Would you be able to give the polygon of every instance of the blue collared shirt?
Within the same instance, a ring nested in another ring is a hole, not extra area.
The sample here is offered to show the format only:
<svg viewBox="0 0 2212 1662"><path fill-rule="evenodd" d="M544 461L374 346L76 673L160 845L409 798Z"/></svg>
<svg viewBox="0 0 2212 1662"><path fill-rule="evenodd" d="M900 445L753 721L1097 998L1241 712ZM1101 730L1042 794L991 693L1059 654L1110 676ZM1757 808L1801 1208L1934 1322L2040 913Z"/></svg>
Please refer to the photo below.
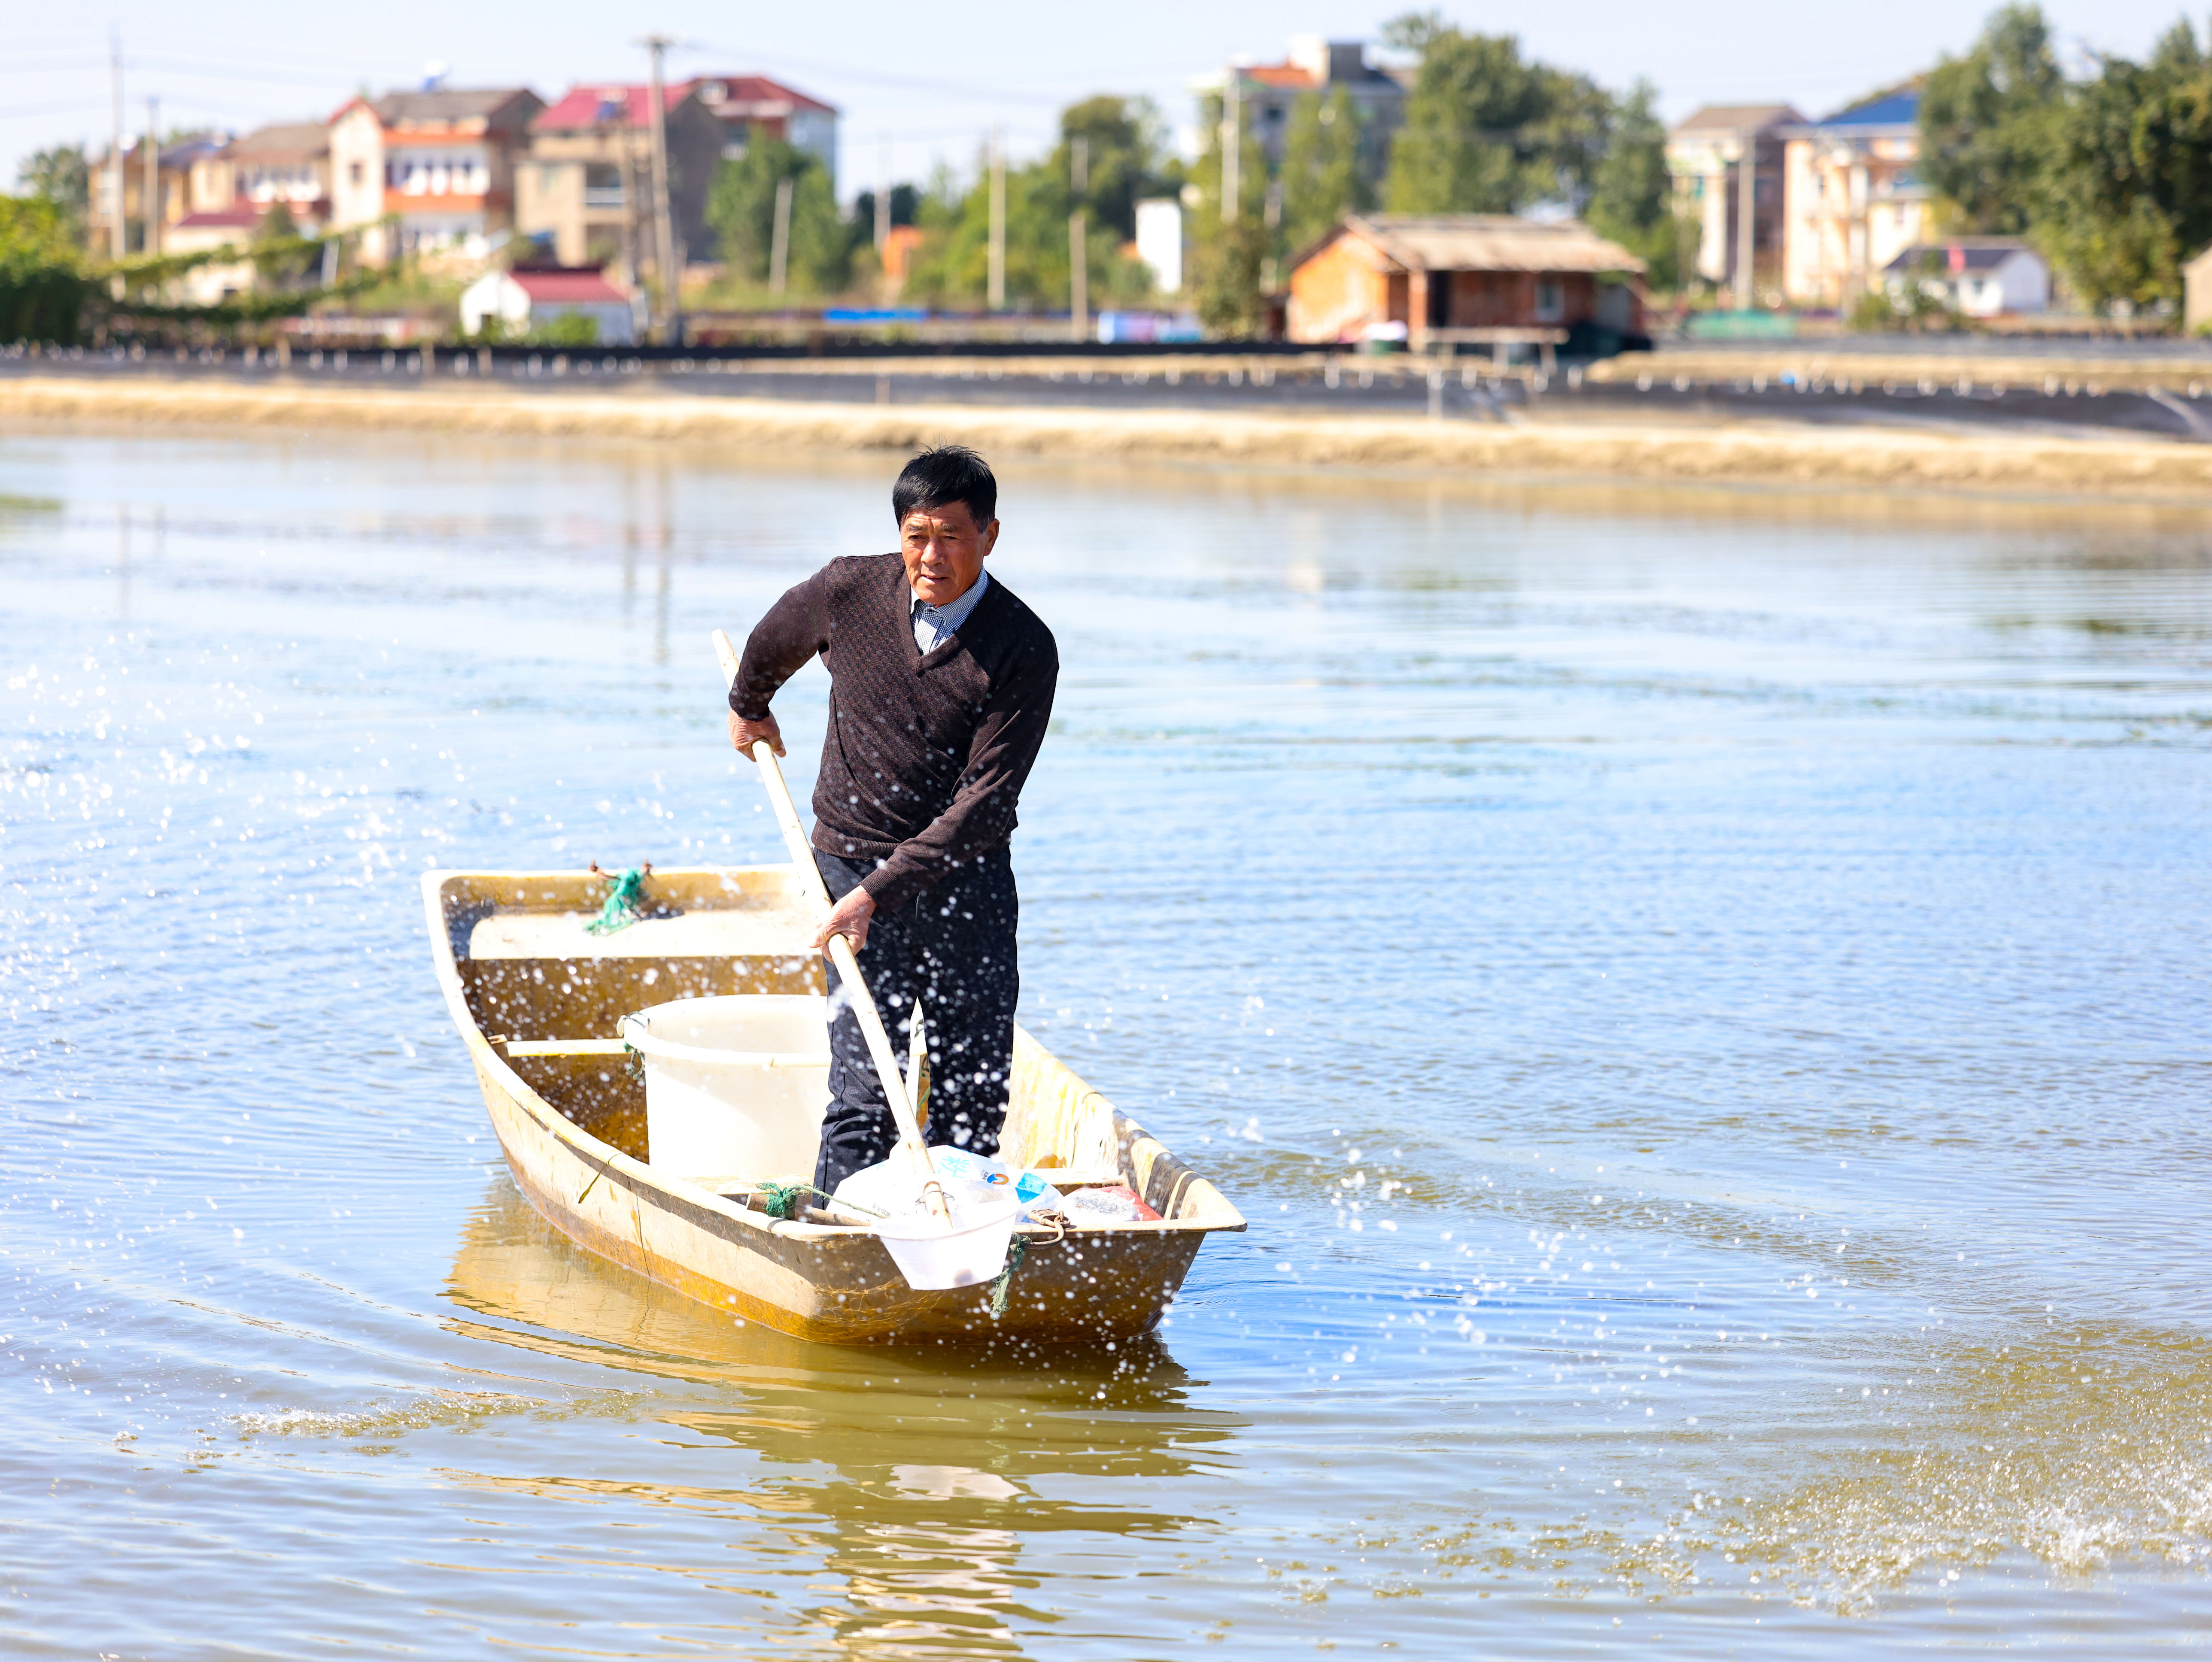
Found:
<svg viewBox="0 0 2212 1662"><path fill-rule="evenodd" d="M970 616L991 584L988 569L980 574L975 583L960 597L943 608L931 605L915 594L912 597L913 628L917 644L926 653L957 633Z"/></svg>

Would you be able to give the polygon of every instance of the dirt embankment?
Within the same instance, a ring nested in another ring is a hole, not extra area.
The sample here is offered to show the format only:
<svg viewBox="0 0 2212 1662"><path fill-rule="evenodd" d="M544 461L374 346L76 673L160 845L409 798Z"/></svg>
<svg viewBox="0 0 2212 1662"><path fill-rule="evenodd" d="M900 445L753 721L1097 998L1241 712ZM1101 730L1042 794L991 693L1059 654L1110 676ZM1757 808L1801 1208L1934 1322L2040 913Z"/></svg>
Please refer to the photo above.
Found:
<svg viewBox="0 0 2212 1662"><path fill-rule="evenodd" d="M702 397L646 385L602 393L546 393L490 386L365 387L27 375L0 378L0 420L238 427L266 431L408 429L528 435L599 435L775 451L895 451L956 440L994 453L1221 464L1941 490L2212 502L2212 446L2144 440L1942 435L1914 431L1724 422L1706 426L1529 421L1515 425L1377 416L1332 416L805 403Z"/></svg>
<svg viewBox="0 0 2212 1662"><path fill-rule="evenodd" d="M1953 350L1863 352L1832 349L1817 340L1753 349L1701 350L1693 346L1654 354L1629 354L1588 367L1585 379L1601 384L1671 383L1679 380L1695 385L1789 382L1798 385L1881 386L1887 384L1965 389L2040 389L2050 392L2162 391L2197 396L2212 385L2212 351L2199 356L2097 357L2067 354L2061 345L2040 353L1975 352L1966 346Z"/></svg>

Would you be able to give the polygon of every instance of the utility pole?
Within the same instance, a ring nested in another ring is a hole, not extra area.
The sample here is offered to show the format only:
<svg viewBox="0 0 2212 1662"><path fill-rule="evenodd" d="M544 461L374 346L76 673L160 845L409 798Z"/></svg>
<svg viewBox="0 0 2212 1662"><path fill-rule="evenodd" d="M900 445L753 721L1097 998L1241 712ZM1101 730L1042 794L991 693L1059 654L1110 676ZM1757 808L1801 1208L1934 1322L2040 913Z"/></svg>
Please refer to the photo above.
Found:
<svg viewBox="0 0 2212 1662"><path fill-rule="evenodd" d="M680 311L680 271L672 223L666 143L664 72L665 52L678 42L671 37L652 33L636 41L650 52L650 134L654 219L655 258L660 289L659 328L662 343L680 343L684 330Z"/></svg>
<svg viewBox="0 0 2212 1662"><path fill-rule="evenodd" d="M623 255L632 290L633 328L644 334L650 318L639 315L647 293L643 279L644 241L640 216L643 194L635 131L625 118L619 141L625 210L623 219Z"/></svg>
<svg viewBox="0 0 2212 1662"><path fill-rule="evenodd" d="M1738 247L1735 284L1737 310L1751 311L1755 304L1753 260L1755 215L1756 133L1748 127L1740 130L1738 174Z"/></svg>
<svg viewBox="0 0 2212 1662"><path fill-rule="evenodd" d="M1224 225L1236 223L1239 217L1241 191L1241 69L1232 66L1229 75L1221 134L1223 146L1221 219Z"/></svg>
<svg viewBox="0 0 2212 1662"><path fill-rule="evenodd" d="M786 292L787 270L790 221L794 182L787 177L778 182L774 208L769 274L769 287L771 293L780 296Z"/></svg>
<svg viewBox="0 0 2212 1662"><path fill-rule="evenodd" d="M157 98L150 97L147 99L147 151L142 189L142 214L145 227L143 240L144 252L150 257L160 252L161 235L161 204L160 184L160 149Z"/></svg>
<svg viewBox="0 0 2212 1662"><path fill-rule="evenodd" d="M887 246L890 227L890 203L891 141L888 133L879 135L878 183L875 196L873 219L873 237L874 246L880 258Z"/></svg>
<svg viewBox="0 0 2212 1662"><path fill-rule="evenodd" d="M990 149L989 225L988 264L988 305L992 311L1002 311L1006 305L1006 192L1004 124L994 130Z"/></svg>
<svg viewBox="0 0 2212 1662"><path fill-rule="evenodd" d="M1088 137L1078 135L1070 143L1072 209L1069 218L1069 242L1071 262L1071 336L1074 341L1081 342L1088 336L1087 254L1087 227L1084 202L1088 189Z"/></svg>
<svg viewBox="0 0 2212 1662"><path fill-rule="evenodd" d="M1261 287L1263 293L1273 294L1277 288L1279 263L1274 251L1277 246L1283 211L1284 196L1281 179L1278 178L1268 180L1263 213L1267 252L1262 262Z"/></svg>
<svg viewBox="0 0 2212 1662"><path fill-rule="evenodd" d="M125 212L124 93L119 31L111 27L112 138L110 165L102 184L107 188L111 214L111 258L119 264L128 252Z"/></svg>

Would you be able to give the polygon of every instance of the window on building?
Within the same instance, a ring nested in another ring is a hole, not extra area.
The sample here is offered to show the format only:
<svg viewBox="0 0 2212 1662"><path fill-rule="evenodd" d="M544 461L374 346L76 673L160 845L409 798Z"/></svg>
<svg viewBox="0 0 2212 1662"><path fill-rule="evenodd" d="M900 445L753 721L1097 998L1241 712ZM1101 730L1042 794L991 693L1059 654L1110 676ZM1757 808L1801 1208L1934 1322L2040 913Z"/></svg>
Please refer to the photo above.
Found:
<svg viewBox="0 0 2212 1662"><path fill-rule="evenodd" d="M351 185L359 186L364 182L365 166L362 161L356 160L349 162L348 173L349 182Z"/></svg>
<svg viewBox="0 0 2212 1662"><path fill-rule="evenodd" d="M584 205L587 208L622 208L625 203L621 170L613 163L587 162L584 168Z"/></svg>
<svg viewBox="0 0 2212 1662"><path fill-rule="evenodd" d="M1556 277L1540 277L1535 282L1534 314L1538 322L1556 322L1563 318L1565 311L1564 283Z"/></svg>

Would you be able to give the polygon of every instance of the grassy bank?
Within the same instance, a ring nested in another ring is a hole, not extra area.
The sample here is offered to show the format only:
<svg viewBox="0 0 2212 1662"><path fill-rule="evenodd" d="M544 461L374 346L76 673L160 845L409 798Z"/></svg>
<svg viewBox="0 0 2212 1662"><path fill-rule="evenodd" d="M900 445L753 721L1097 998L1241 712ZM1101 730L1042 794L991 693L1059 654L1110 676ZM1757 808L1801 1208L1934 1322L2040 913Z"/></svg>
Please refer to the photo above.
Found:
<svg viewBox="0 0 2212 1662"><path fill-rule="evenodd" d="M30 375L0 379L0 419L32 422L117 422L284 430L422 430L535 435L596 435L779 451L896 451L955 440L996 454L1477 474L2114 497L2212 502L2212 447L2158 441L1944 435L1879 428L1802 428L1775 423L1523 422L1513 425L1380 416L1313 416L909 405L894 407L698 397L653 388L553 395L489 386L364 387L147 379L104 380Z"/></svg>

